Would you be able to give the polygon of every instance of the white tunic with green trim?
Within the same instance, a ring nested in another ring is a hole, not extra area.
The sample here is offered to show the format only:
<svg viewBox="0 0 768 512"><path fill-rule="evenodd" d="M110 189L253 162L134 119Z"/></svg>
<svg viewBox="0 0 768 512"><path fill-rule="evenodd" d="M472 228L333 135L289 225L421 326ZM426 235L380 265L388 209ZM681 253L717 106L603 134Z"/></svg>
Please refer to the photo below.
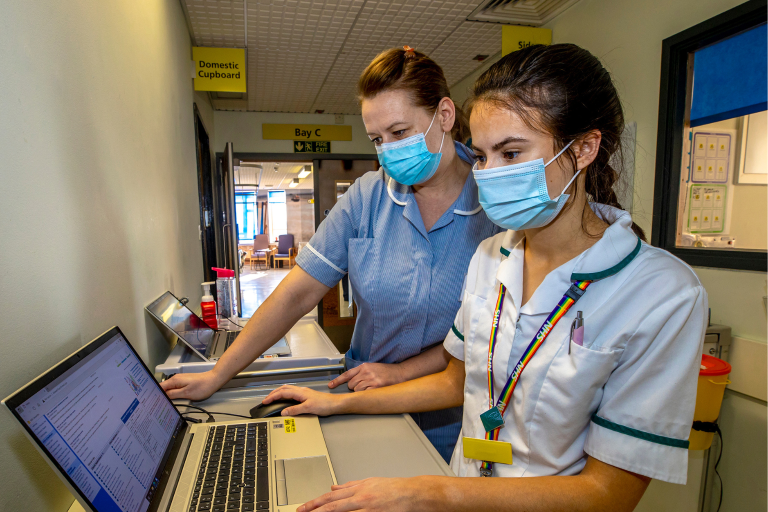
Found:
<svg viewBox="0 0 768 512"><path fill-rule="evenodd" d="M497 394L532 338L578 274L579 279L597 279L607 269L621 270L593 283L577 303L555 327L526 368L515 390L498 440L512 443L513 465L494 464L494 476L514 477L578 474L584 467L587 455L614 466L649 477L675 483L686 483L689 435L693 416L702 342L707 322L707 294L692 269L669 253L643 243L634 258L627 258L639 244L627 212L595 203L592 207L610 226L600 240L587 251L549 273L527 303L521 307L524 245L522 232L507 231L486 240L478 248L469 266L462 306L444 346L455 357L465 362L466 375L462 437L484 438L480 414L488 409L487 365L489 335L500 282L507 287L494 363L494 388ZM450 465L458 476L479 476L480 461L464 458L460 439ZM570 344L570 327L577 311L584 312L584 346Z"/></svg>

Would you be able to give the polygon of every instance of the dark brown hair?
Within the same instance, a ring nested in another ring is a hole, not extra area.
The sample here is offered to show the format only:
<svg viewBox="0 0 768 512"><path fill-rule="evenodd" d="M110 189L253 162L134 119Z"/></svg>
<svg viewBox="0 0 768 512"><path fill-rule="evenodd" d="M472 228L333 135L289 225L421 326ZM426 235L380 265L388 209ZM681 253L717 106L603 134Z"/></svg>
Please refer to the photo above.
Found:
<svg viewBox="0 0 768 512"><path fill-rule="evenodd" d="M506 55L485 72L474 84L468 108L481 102L491 102L515 112L530 128L552 135L557 153L571 141L580 138L592 130L600 130L602 137L598 153L594 161L583 170L586 176L585 187L589 200L621 208L614 189L620 175L610 163L613 156L622 154L621 135L624 129L624 117L621 102L610 75L597 58L588 51L572 44L556 44L551 46L534 45ZM643 229L633 223L633 231L645 241ZM576 155L570 147L566 153L576 168Z"/></svg>
<svg viewBox="0 0 768 512"><path fill-rule="evenodd" d="M398 89L406 91L410 94L415 105L427 109L431 114L436 110L440 101L445 97L450 98L450 92L442 68L425 54L407 47L386 50L373 59L360 76L357 87L359 101L371 98L384 91ZM463 143L469 138L469 133L467 120L461 109L457 105L455 120L451 133L453 139Z"/></svg>

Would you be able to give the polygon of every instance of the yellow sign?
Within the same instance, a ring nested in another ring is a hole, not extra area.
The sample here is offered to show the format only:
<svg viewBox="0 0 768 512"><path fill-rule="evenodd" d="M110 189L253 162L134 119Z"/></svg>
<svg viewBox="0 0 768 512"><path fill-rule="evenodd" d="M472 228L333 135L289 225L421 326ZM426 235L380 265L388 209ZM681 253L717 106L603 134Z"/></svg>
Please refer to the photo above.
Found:
<svg viewBox="0 0 768 512"><path fill-rule="evenodd" d="M551 45L552 41L552 29L528 27L526 26L502 25L502 56L535 44Z"/></svg>
<svg viewBox="0 0 768 512"><path fill-rule="evenodd" d="M193 56L196 72L194 80L194 91L246 92L246 81L245 50L236 48L223 48L193 47Z"/></svg>
<svg viewBox="0 0 768 512"><path fill-rule="evenodd" d="M318 141L318 140L329 141L333 140L340 141L352 141L352 130L350 125L328 125L282 124L262 124L262 136L264 140Z"/></svg>
<svg viewBox="0 0 768 512"><path fill-rule="evenodd" d="M285 433L295 433L296 431L296 427L294 418L284 419L284 429Z"/></svg>

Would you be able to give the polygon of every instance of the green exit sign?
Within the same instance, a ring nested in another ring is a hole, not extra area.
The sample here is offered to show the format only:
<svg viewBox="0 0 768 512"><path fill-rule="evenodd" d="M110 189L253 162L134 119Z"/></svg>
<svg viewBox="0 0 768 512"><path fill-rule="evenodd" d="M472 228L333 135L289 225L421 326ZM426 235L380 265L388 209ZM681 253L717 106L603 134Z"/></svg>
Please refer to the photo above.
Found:
<svg viewBox="0 0 768 512"><path fill-rule="evenodd" d="M331 153L331 141L294 141L294 153Z"/></svg>

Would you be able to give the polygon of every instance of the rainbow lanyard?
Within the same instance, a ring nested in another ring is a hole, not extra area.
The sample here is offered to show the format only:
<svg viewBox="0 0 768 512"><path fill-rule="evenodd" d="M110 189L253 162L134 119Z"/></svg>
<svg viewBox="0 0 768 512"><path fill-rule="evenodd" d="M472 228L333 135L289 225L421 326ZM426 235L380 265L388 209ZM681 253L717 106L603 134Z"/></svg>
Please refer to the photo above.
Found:
<svg viewBox="0 0 768 512"><path fill-rule="evenodd" d="M502 389L498 400L494 407L493 370L493 357L498 339L499 327L506 290L505 285L501 284L494 314L489 342L488 369L489 410L480 415L486 431L485 436L486 440L498 441L499 431L504 424L503 417L505 411L508 407L514 390L519 379L524 370L557 323L582 296L587 288L593 281L583 280L572 282L571 286L545 321L524 352ZM492 462L483 462L481 468L481 474L490 476L492 472Z"/></svg>

